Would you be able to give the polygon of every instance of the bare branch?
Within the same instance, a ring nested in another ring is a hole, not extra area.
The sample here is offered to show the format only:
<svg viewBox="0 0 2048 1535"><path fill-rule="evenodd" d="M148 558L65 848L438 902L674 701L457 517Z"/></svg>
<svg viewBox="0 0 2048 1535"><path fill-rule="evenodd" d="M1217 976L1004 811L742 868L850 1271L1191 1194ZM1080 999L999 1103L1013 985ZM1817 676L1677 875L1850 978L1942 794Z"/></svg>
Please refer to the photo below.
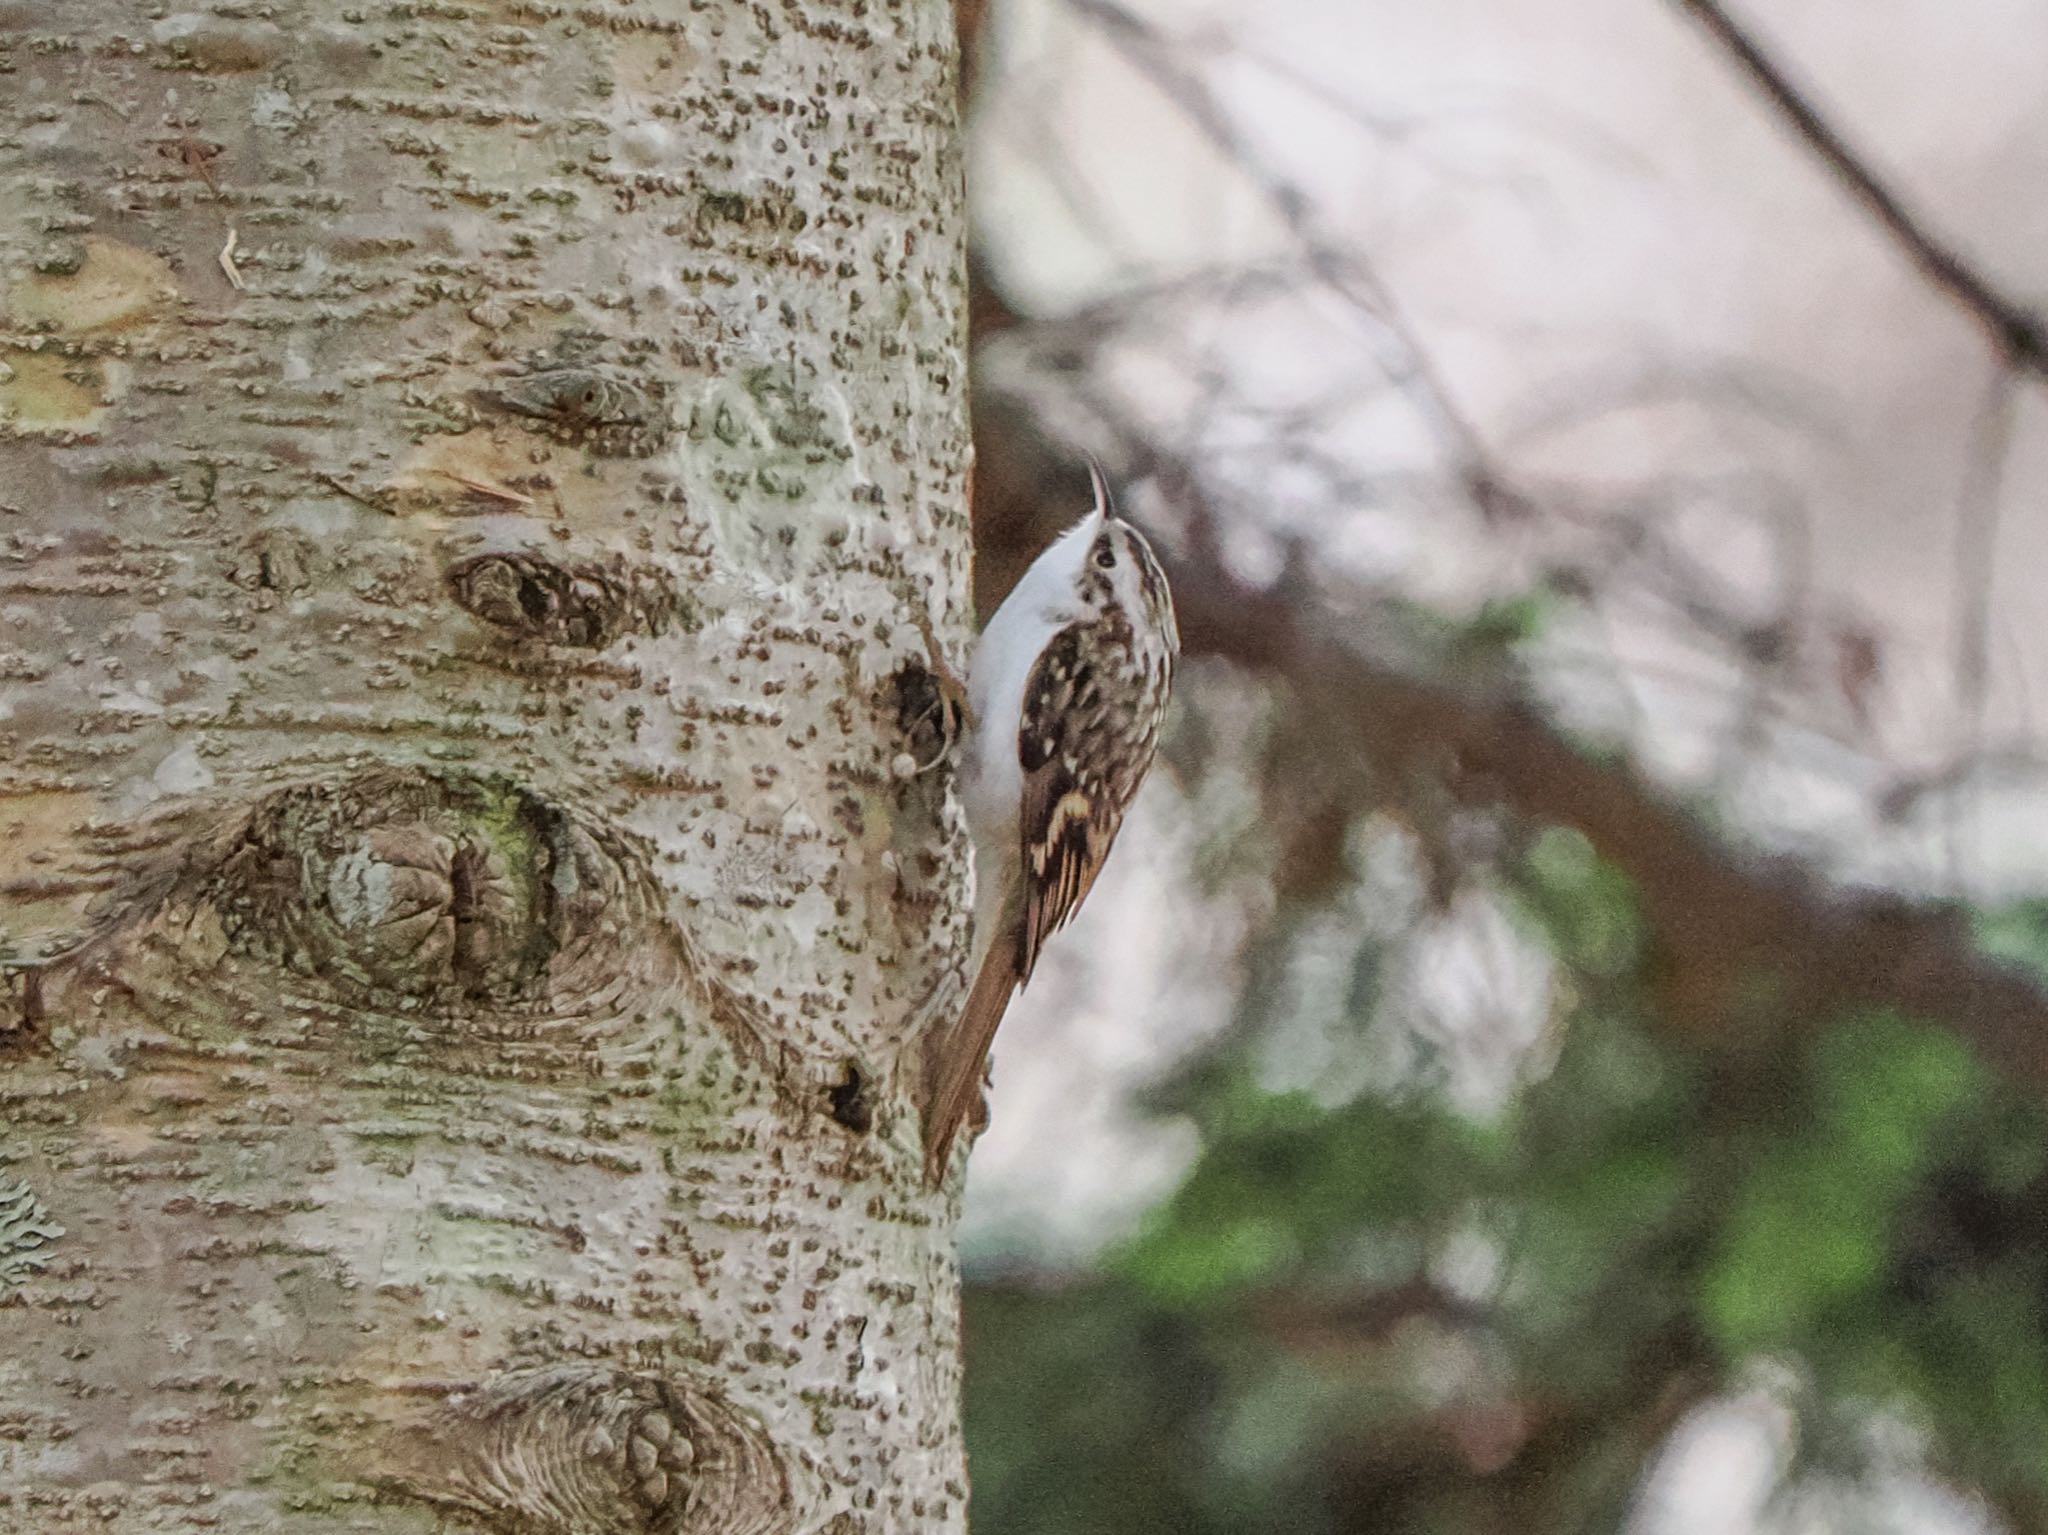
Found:
<svg viewBox="0 0 2048 1535"><path fill-rule="evenodd" d="M1959 493L1956 558L1958 613L1955 662L1958 694L1966 731L1974 744L1982 734L1989 676L1989 622L2004 477L2014 426L2017 376L2011 367L2000 365L1990 385L1975 428L1973 449Z"/></svg>
<svg viewBox="0 0 2048 1535"><path fill-rule="evenodd" d="M2020 374L2009 360L2000 359L1977 419L1972 452L1958 493L1955 604L1955 669L1958 707L1964 748L1972 757L1982 749L1990 680L1990 635L2000 517L2007 464L2010 455ZM1962 885L1962 840L1967 802L1960 796L1951 802L1947 824L1951 881L1959 890Z"/></svg>
<svg viewBox="0 0 2048 1535"><path fill-rule="evenodd" d="M1837 127L1812 103L1809 93L1784 70L1720 0L1671 0L1678 8L1694 17L1810 150L1815 153L1922 273L1972 315L2001 355L2038 377L2048 377L2048 332L2039 316L1999 291L1952 246L1933 231L1927 218L1878 177Z"/></svg>
<svg viewBox="0 0 2048 1535"><path fill-rule="evenodd" d="M1334 246L1316 226L1309 194L1270 164L1241 131L1227 108L1203 79L1176 58L1169 39L1119 0L1066 0L1072 10L1095 21L1128 61L1184 112L1190 122L1257 190L1301 247L1310 271L1325 288L1373 320L1388 341L1387 374L1407 388L1448 452L1461 485L1483 516L1507 511L1520 500L1496 471L1479 429L1442 376L1421 335L1373 264L1359 253Z"/></svg>
<svg viewBox="0 0 2048 1535"><path fill-rule="evenodd" d="M1761 860L1722 843L1625 761L1588 757L1512 690L1405 672L1358 649L1304 605L1248 586L1212 562L1183 559L1170 568L1186 648L1286 678L1305 698L1295 728L1318 737L1298 750L1366 754L1396 784L1422 777L1447 782L1465 800L1496 803L1543 822L1574 829L1635 884L1651 930L1664 1012L1674 1027L1736 1047L1762 1042L1783 1023L1824 1021L1858 1008L1891 1008L1943 1025L1973 1045L1992 1064L2035 1089L2048 1088L2048 996L1977 949L1959 912L1950 907L1914 905L1888 895L1833 890L1788 860Z"/></svg>
<svg viewBox="0 0 2048 1535"><path fill-rule="evenodd" d="M1180 547L1167 561L1186 653L1220 659L1283 682L1299 697L1285 753L1310 760L1368 762L1388 798L1421 803L1448 790L1460 800L1577 831L1636 887L1653 948L1650 973L1662 1022L1681 1037L1737 1051L1772 1049L1788 1030L1819 1025L1860 1009L1891 1008L1949 1029L2012 1079L2048 1092L2048 994L1977 947L1961 908L1832 886L1793 858L1763 856L1729 844L1623 757L1592 755L1537 712L1513 677L1471 678L1398 661L1358 638L1356 621L1324 612L1286 582L1257 587L1231 572L1215 535L1225 520L1196 467L1103 405L1103 418L1128 464L1151 475L1184 522ZM1074 493L1061 477L1072 468L1018 403L982 394L976 401L976 520L1002 537L979 546L998 581L1037 545Z"/></svg>

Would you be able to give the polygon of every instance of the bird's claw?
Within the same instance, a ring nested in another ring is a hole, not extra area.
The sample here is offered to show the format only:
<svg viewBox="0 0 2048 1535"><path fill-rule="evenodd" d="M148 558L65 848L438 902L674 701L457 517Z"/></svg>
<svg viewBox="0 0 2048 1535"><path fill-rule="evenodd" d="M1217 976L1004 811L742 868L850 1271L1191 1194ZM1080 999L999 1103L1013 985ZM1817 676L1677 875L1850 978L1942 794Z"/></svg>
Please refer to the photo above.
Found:
<svg viewBox="0 0 2048 1535"><path fill-rule="evenodd" d="M915 621L926 648L930 670L944 706L951 710L954 720L952 727L947 732L949 739L956 735L961 725L972 728L976 723L969 699L969 691L966 684L947 660L928 616L920 612Z"/></svg>
<svg viewBox="0 0 2048 1535"><path fill-rule="evenodd" d="M906 722L906 730L914 731L934 720L940 743L937 750L927 762L913 762L910 776L920 776L942 765L951 754L965 728L975 724L966 685L947 661L928 616L919 613L914 620L925 644L928 660L926 675L932 698Z"/></svg>

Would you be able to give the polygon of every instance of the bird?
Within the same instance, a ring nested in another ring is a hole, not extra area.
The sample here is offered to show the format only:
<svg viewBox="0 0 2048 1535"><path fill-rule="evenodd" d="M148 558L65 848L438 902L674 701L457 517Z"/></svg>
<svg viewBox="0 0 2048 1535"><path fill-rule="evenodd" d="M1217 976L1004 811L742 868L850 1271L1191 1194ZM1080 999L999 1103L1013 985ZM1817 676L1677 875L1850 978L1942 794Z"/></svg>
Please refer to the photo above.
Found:
<svg viewBox="0 0 2048 1535"><path fill-rule="evenodd" d="M975 857L975 924L968 968L975 978L963 1010L931 1031L925 1051L924 1149L928 1182L942 1184L961 1125L979 1104L988 1053L1011 996L1029 981L1047 939L1074 915L1099 875L1124 818L1155 758L1180 651L1171 589L1145 536L1117 513L1106 477L1091 458L1093 509L1040 553L985 626L970 659L959 787Z"/></svg>

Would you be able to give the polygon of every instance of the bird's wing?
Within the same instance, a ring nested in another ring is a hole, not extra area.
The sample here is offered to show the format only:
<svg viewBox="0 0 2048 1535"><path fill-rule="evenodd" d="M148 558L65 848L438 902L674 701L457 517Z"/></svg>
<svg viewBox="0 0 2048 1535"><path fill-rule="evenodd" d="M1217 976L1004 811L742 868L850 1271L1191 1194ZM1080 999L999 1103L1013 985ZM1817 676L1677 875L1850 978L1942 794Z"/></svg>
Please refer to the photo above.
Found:
<svg viewBox="0 0 2048 1535"><path fill-rule="evenodd" d="M1022 777L1020 817L1021 858L1013 874L1019 887L1005 890L985 945L984 957L963 1013L934 1040L926 1057L927 1105L924 1122L927 1179L941 1183L959 1129L979 1102L986 1056L1014 990L1029 979L1046 939L1075 913L1094 883L1149 760L1157 722L1118 716L1129 709L1089 659L1098 653L1084 625L1074 624L1058 632L1041 653L1027 682L1017 746ZM992 860L982 877L1013 878L1006 860Z"/></svg>
<svg viewBox="0 0 2048 1535"><path fill-rule="evenodd" d="M1093 670L1086 627L1077 623L1059 632L1043 651L1027 683L1018 746L1022 778L1020 822L1023 911L1017 960L1019 985L1029 979L1045 941L1081 906L1107 857L1135 786L1132 776L1118 770L1119 722L1111 717L1112 691Z"/></svg>

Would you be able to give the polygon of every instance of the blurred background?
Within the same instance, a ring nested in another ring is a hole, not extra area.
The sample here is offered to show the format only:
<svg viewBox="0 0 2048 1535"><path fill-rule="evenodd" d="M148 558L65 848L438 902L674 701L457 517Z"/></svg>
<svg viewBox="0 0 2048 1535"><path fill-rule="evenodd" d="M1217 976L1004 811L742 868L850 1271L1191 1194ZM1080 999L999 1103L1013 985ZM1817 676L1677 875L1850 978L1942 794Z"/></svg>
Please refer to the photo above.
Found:
<svg viewBox="0 0 2048 1535"><path fill-rule="evenodd" d="M2031 0L1163 0L958 0L973 151L978 588L983 613L1087 496L1081 453L1097 453L1170 564L1187 652L1164 758L1081 921L1054 946L999 1041L993 1115L969 1187L969 1405L977 1535L2048 1531L2048 867L2048 803L2034 719L2048 665L2039 486L2047 469L2048 7Z"/></svg>

